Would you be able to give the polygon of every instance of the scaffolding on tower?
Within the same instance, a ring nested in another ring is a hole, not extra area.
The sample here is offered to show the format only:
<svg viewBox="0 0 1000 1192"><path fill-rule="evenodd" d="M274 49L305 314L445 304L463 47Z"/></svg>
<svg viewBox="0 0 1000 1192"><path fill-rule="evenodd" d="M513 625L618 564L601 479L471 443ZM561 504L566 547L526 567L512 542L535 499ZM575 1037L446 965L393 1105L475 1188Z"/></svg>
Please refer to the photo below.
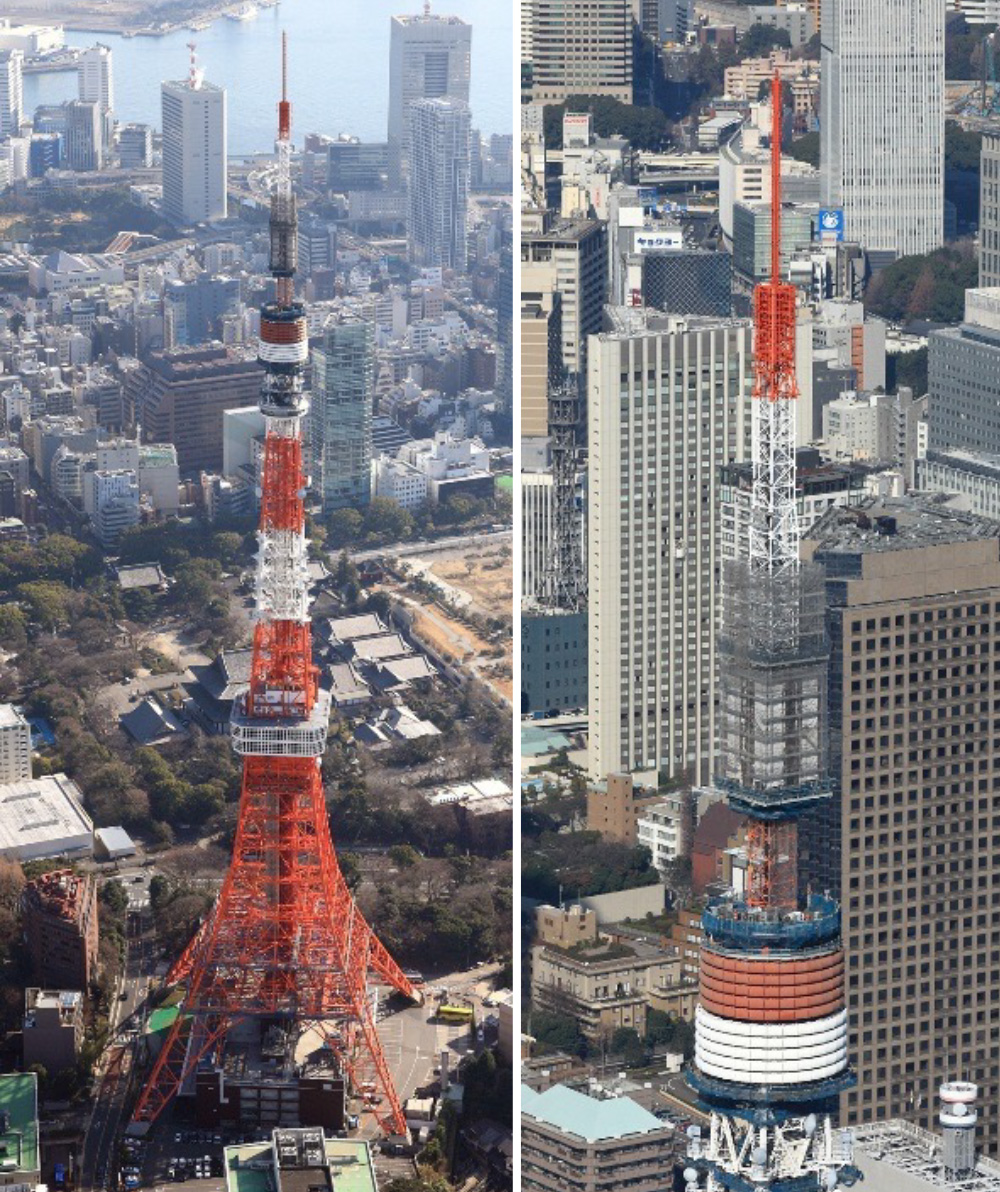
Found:
<svg viewBox="0 0 1000 1192"><path fill-rule="evenodd" d="M220 1063L229 1034L251 1022L324 1044L338 1060L348 1088L388 1133L406 1134L405 1120L375 1028L369 981L374 978L417 1002L420 998L358 910L338 864L330 831L320 767L330 716L330 694L321 690L312 656L304 508L306 485L302 449L302 420L309 406L302 387L308 348L306 311L294 294L298 217L291 179L291 106L288 99L286 42L283 35L275 178L270 210L270 271L275 280L275 299L262 307L258 357L264 369L260 400L266 430L262 458L252 666L248 692L234 703L231 731L234 750L243 758L244 775L231 863L212 911L168 976L168 982L184 985L180 1011L142 1089L133 1116L132 1133L144 1133L179 1092L189 1089L201 1061Z"/></svg>
<svg viewBox="0 0 1000 1192"><path fill-rule="evenodd" d="M685 1177L690 1186L734 1192L847 1186L857 1178L848 1134L833 1130L831 1115L839 1093L850 1084L839 905L826 895L801 896L799 885L798 821L830 797L827 764L827 672L829 651L825 627L823 577L818 567L800 562L795 465L795 362L796 290L783 280L781 245L781 166L782 86L776 74L771 87L771 275L754 293L754 335L752 486L748 540L741 556L724 565L719 659L720 741L716 786L747 824L747 869L745 893L711 901L704 914L695 1056L687 1077L711 1116L707 1139L694 1130Z"/></svg>

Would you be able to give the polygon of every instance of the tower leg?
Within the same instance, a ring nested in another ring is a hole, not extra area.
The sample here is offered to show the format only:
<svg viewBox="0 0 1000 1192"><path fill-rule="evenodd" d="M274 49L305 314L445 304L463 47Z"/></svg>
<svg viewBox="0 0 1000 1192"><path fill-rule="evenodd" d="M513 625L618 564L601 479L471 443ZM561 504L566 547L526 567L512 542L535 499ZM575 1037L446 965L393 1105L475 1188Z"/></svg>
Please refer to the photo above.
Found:
<svg viewBox="0 0 1000 1192"><path fill-rule="evenodd" d="M133 1115L133 1121L154 1122L204 1055L225 1036L232 1024L232 1019L218 1018L210 1021L186 1019L181 1012L173 1024L141 1094ZM191 1039L191 1035L198 1030L204 1030L204 1037Z"/></svg>

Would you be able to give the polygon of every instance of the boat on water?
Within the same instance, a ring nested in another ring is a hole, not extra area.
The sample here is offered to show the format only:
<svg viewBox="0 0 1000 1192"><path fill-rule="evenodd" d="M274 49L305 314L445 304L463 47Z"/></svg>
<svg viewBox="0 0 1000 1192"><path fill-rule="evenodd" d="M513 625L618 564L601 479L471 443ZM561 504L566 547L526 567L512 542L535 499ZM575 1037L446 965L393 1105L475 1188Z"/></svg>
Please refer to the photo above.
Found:
<svg viewBox="0 0 1000 1192"><path fill-rule="evenodd" d="M228 19L238 21L247 21L255 18L258 14L258 9L256 4L247 2L240 5L236 8L225 13L225 15Z"/></svg>
<svg viewBox="0 0 1000 1192"><path fill-rule="evenodd" d="M212 23L210 19L203 19L191 22L188 27L192 31L199 32L209 28Z"/></svg>

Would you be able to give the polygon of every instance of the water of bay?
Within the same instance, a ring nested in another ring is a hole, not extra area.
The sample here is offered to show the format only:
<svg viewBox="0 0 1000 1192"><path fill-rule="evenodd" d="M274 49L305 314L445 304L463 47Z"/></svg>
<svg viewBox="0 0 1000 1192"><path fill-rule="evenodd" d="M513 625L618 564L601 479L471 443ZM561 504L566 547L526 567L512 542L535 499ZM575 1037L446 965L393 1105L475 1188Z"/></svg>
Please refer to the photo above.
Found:
<svg viewBox="0 0 1000 1192"><path fill-rule="evenodd" d="M188 42L193 40L207 79L228 89L229 151L235 155L270 149L273 142L280 80L280 30L288 32L291 94L294 104L296 140L308 132L353 134L366 141L385 140L388 99L390 17L401 12L418 11L419 1L377 0L283 0L278 7L263 9L250 21L216 20L206 29L195 32L185 29L160 37L131 37L66 31L67 45L86 46L100 40L114 51L115 117L122 122L142 122L161 127L159 82L187 76ZM472 24L471 105L474 126L486 134L512 132L513 5L510 0L441 0L434 10L456 14ZM76 95L76 75L68 73L24 76L25 106L29 115L39 103L57 103Z"/></svg>

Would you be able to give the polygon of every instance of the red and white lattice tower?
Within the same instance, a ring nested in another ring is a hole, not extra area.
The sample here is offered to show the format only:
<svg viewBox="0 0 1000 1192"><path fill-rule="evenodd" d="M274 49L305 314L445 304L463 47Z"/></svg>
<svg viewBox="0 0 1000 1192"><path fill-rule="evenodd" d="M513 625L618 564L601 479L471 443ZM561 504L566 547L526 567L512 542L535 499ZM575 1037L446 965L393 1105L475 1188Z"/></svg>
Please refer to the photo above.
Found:
<svg viewBox="0 0 1000 1192"><path fill-rule="evenodd" d="M285 45L283 37L276 180L270 203L270 270L276 281L276 298L262 307L259 358L265 369L260 404L267 425L262 467L252 671L248 693L233 707L232 746L244 758L244 777L232 861L213 911L167 978L186 985L181 1011L153 1067L134 1114L135 1123L152 1122L205 1058L220 1054L233 1026L249 1018L315 1033L333 1049L355 1094L364 1095L384 1130L405 1134L405 1121L376 1033L368 984L371 974L415 1001L419 997L359 912L340 870L330 834L320 770L330 711L329 694L320 689L312 659L303 504L307 481L303 470L301 426L308 407L301 376L309 352L305 307L294 299L297 218L290 174L290 104L287 98Z"/></svg>
<svg viewBox="0 0 1000 1192"><path fill-rule="evenodd" d="M830 797L826 748L828 644L825 631L822 577L816 568L799 562L795 464L795 371L796 289L781 279L781 168L782 83L776 75L772 85L771 183L772 187L771 276L754 294L753 476L749 546L745 557L727 562L723 580L723 612L719 645L720 757L716 785L747 823L747 872L744 896L712 900L704 911L694 1060L687 1077L711 1116L707 1139L692 1129L685 1181L709 1192L799 1192L848 1186L857 1180L850 1136L832 1128L838 1094L851 1083L839 905L830 896L799 896L797 839L799 818L815 811Z"/></svg>

